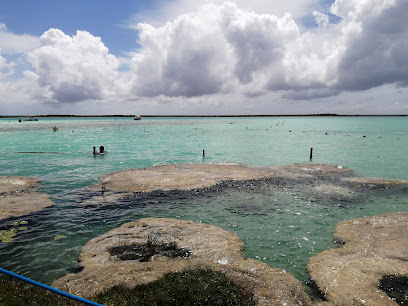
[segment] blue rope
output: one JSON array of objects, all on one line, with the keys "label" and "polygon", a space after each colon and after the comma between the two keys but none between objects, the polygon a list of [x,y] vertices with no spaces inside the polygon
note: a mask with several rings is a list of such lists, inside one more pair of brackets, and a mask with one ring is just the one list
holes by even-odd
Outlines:
[{"label": "blue rope", "polygon": [[0,272],[19,279],[34,285],[50,291],[73,300],[76,300],[89,305],[98,306],[103,306],[103,305],[74,295],[68,293],[49,286],[30,279],[12,272],[4,269],[0,267]]}]

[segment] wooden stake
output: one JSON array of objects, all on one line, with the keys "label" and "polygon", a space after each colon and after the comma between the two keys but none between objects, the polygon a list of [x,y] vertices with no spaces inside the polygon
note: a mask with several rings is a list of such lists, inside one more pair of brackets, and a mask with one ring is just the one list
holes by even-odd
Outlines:
[{"label": "wooden stake", "polygon": [[313,154],[313,148],[310,148],[310,160],[312,160]]}]

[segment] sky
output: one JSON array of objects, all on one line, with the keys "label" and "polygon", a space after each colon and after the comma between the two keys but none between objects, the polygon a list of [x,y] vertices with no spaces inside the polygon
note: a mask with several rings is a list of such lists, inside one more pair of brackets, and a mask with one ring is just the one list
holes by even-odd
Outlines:
[{"label": "sky", "polygon": [[97,0],[12,0],[0,0],[0,116],[61,114],[84,115],[136,114],[141,115],[221,115],[316,114],[330,113],[343,114],[408,114],[408,0],[230,0],[123,0],[119,1]]}]

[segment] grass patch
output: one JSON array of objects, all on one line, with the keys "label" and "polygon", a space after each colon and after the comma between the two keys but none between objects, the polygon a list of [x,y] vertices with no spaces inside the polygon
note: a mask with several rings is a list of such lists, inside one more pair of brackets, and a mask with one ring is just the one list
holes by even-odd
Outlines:
[{"label": "grass patch", "polygon": [[[121,286],[116,286],[103,293],[89,299],[104,305],[128,306],[135,305],[133,306],[186,305],[184,306],[193,305],[197,306],[204,305],[224,305],[249,306],[256,305],[252,295],[234,283],[223,273],[214,271],[210,269],[200,268],[192,270],[187,270],[182,272],[166,274],[164,277],[154,282],[137,286],[131,289]],[[0,305],[15,306],[27,305],[42,306],[83,306],[83,303],[71,300],[38,287],[19,280],[15,280],[8,276],[0,274]]]},{"label": "grass patch", "polygon": [[27,305],[40,306],[47,305],[52,306],[83,306],[84,304],[80,302],[74,301],[46,290],[19,280],[12,279],[11,277],[4,275],[0,273],[0,305],[15,306]]},{"label": "grass patch", "polygon": [[238,305],[243,306],[256,305],[252,295],[239,287],[227,277],[224,273],[218,272],[209,269],[199,268],[194,270],[189,270],[181,272],[167,274],[159,280],[130,289],[122,286],[116,286],[97,296],[91,299],[97,302],[106,305],[120,305],[127,306],[136,305],[140,306],[171,305],[193,305],[197,306],[202,305]]}]

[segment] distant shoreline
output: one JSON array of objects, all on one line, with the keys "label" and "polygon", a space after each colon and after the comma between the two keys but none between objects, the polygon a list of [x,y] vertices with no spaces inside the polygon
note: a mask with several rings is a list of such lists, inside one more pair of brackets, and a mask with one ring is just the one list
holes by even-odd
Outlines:
[{"label": "distant shoreline", "polygon": [[[282,115],[277,115],[269,114],[267,115],[141,115],[142,118],[158,118],[162,117],[167,118],[218,118],[222,118],[261,117],[403,117],[408,116],[408,114],[380,115],[364,114],[365,115],[345,114],[347,115],[335,114],[306,114],[302,115],[298,114]],[[29,117],[44,118],[111,118],[115,117],[126,118],[131,118],[135,115],[54,115],[31,115],[30,116],[24,115],[16,115],[4,116],[0,115],[0,118],[25,118]]]}]

